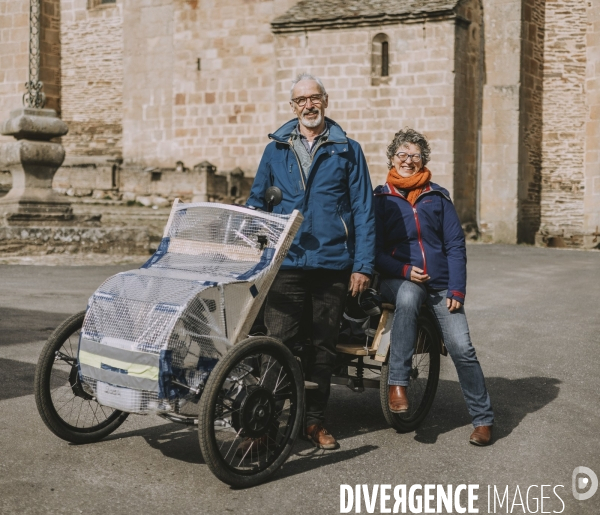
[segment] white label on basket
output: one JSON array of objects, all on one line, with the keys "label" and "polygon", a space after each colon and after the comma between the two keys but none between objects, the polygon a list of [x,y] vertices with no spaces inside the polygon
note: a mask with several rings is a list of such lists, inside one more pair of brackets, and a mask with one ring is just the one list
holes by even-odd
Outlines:
[{"label": "white label on basket", "polygon": [[99,381],[97,383],[97,399],[100,404],[124,411],[132,412],[141,411],[141,402],[142,392],[124,387],[115,386]]}]

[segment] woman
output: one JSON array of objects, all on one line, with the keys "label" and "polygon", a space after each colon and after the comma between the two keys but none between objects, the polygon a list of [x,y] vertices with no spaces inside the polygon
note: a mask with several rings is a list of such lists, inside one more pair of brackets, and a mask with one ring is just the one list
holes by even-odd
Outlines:
[{"label": "woman", "polygon": [[387,151],[389,173],[385,185],[375,189],[376,235],[376,267],[382,276],[381,291],[385,299],[396,306],[392,328],[389,370],[389,408],[394,413],[407,412],[409,407],[405,389],[408,385],[417,328],[417,318],[422,304],[427,303],[439,322],[443,339],[456,368],[465,400],[475,428],[469,440],[472,444],[483,446],[491,443],[492,437],[493,413],[483,374],[471,341],[463,305],[466,291],[466,249],[462,228],[448,191],[431,181],[431,173],[425,166],[430,158],[430,146],[422,134],[408,128],[397,132]]}]

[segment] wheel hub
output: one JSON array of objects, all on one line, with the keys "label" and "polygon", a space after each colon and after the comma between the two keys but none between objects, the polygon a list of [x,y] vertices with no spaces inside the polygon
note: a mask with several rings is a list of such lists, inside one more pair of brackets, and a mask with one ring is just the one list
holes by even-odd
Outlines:
[{"label": "wheel hub", "polygon": [[276,414],[275,401],[272,393],[266,388],[259,386],[251,386],[238,394],[233,404],[234,410],[232,417],[232,425],[238,431],[242,430],[244,436],[252,438],[258,438],[266,434],[268,429]]}]

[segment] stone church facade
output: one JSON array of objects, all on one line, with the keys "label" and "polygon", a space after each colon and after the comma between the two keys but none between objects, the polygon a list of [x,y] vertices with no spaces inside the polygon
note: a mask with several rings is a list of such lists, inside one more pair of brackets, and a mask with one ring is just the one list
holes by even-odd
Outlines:
[{"label": "stone church facade", "polygon": [[[387,172],[385,148],[398,129],[410,125],[431,139],[433,179],[450,190],[466,231],[486,241],[598,248],[600,208],[600,0],[62,0],[43,0],[41,73],[48,106],[56,109],[71,131],[61,139],[69,157],[55,178],[56,187],[115,196],[161,190],[157,177],[168,182],[168,196],[180,195],[187,199],[218,198],[193,183],[191,170],[206,182],[199,169],[234,173],[212,181],[226,192],[248,190],[240,176],[253,177],[269,134],[290,118],[289,89],[293,76],[306,70],[322,78],[330,97],[329,113],[365,150],[374,185],[383,181]],[[20,103],[23,83],[27,80],[28,0],[0,0],[0,111],[4,119]]]}]

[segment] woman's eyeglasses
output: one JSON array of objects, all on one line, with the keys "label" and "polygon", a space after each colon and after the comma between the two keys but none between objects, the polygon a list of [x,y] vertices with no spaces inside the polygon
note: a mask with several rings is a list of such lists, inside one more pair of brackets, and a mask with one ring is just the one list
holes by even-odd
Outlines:
[{"label": "woman's eyeglasses", "polygon": [[405,152],[399,152],[395,154],[402,162],[407,161],[405,160],[410,159],[410,162],[414,162],[415,163],[421,161],[422,157],[421,154],[417,153],[413,154],[409,154]]}]

